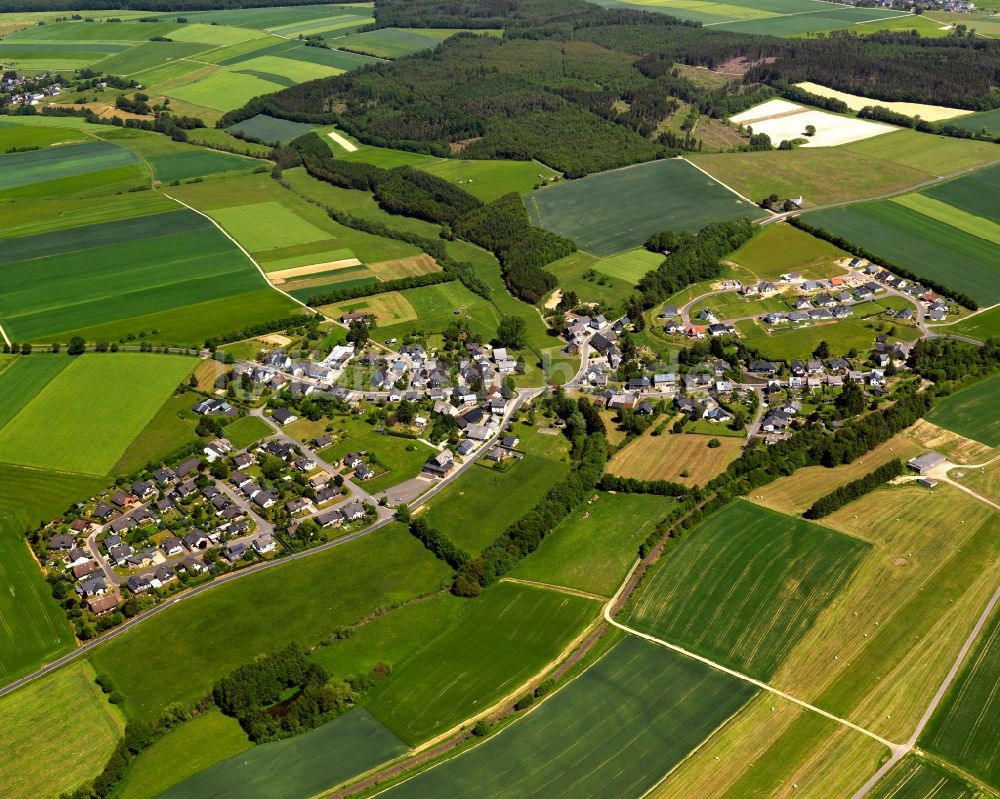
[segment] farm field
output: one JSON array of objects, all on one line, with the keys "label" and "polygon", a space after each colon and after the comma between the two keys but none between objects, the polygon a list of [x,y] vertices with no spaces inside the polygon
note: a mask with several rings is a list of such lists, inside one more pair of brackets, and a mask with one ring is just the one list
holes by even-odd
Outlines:
[{"label": "farm field", "polygon": [[614,306],[619,305],[634,292],[634,284],[596,271],[596,265],[601,260],[588,253],[578,251],[547,265],[545,269],[557,276],[561,291],[574,291],[581,300],[601,302]]},{"label": "farm field", "polygon": [[823,97],[841,100],[853,111],[859,111],[868,106],[877,105],[907,116],[918,116],[922,119],[930,121],[937,121],[956,118],[970,113],[967,109],[963,109],[917,103],[888,101],[868,98],[839,91],[807,81],[794,84],[799,88],[816,95]]},{"label": "farm field", "polygon": [[[754,133],[768,135],[776,147],[780,142],[801,139],[800,147],[830,147],[867,139],[898,130],[893,126],[812,109],[781,99],[772,99],[731,117],[731,121],[752,129]],[[805,128],[810,125],[815,128],[814,136],[805,136]]]},{"label": "farm field", "polygon": [[760,679],[769,679],[849,579],[870,548],[868,544],[814,524],[770,511],[741,500],[735,501],[686,534],[667,562],[649,578],[629,613],[629,621],[635,628],[683,646]]},{"label": "farm field", "polygon": [[237,721],[213,709],[176,727],[156,741],[132,762],[118,790],[119,799],[152,799],[179,782],[251,747],[251,743]]},{"label": "farm field", "polygon": [[753,687],[659,647],[629,636],[576,679],[506,729],[475,748],[390,789],[386,795],[392,799],[429,796],[478,797],[535,797],[615,796],[630,799],[642,796],[753,695]]},{"label": "farm field", "polygon": [[1000,377],[994,377],[978,382],[939,401],[933,410],[926,416],[926,420],[959,434],[993,447],[1000,445],[1000,410],[995,392],[1000,388]]},{"label": "farm field", "polygon": [[664,256],[660,253],[656,253],[640,248],[598,260],[593,266],[596,271],[613,278],[617,278],[634,285],[647,273],[657,268],[664,261]]},{"label": "farm field", "polygon": [[50,147],[54,145],[85,142],[89,138],[81,131],[64,128],[46,128],[26,126],[7,121],[0,121],[0,151],[5,153],[12,148],[31,147]]},{"label": "farm field", "polygon": [[767,226],[745,245],[730,255],[728,259],[748,269],[760,279],[775,281],[783,274],[797,272],[805,279],[814,279],[844,275],[844,270],[835,262],[851,256],[829,243],[787,224],[779,223]]},{"label": "farm field", "polygon": [[992,337],[1000,337],[1000,306],[996,306],[970,317],[961,320],[953,325],[939,327],[933,326],[934,332],[951,332],[972,337],[983,341]]},{"label": "farm field", "polygon": [[903,129],[888,135],[846,145],[843,151],[874,158],[904,167],[908,167],[925,172],[937,177],[949,175],[961,170],[992,162],[997,159],[995,146],[987,142],[930,135],[907,129]]},{"label": "farm field", "polygon": [[198,440],[195,431],[197,425],[196,418],[192,411],[193,406],[202,400],[202,396],[194,392],[186,391],[170,397],[142,430],[132,441],[111,470],[111,474],[127,474],[152,462],[157,462],[189,444],[194,443]]},{"label": "farm field", "polygon": [[44,356],[37,358],[31,357],[5,361],[0,372],[0,430],[46,385],[57,375],[70,364],[71,360],[67,357],[51,357]]},{"label": "farm field", "polygon": [[[391,321],[381,326],[380,336],[401,338],[412,332],[419,331],[425,334],[433,334],[443,332],[452,321],[464,320],[468,322],[472,335],[488,341],[495,336],[499,315],[494,305],[473,293],[458,281],[444,283],[401,291],[399,295],[413,310],[413,317],[407,320]],[[363,310],[381,301],[376,297],[344,302],[334,306],[344,310]]]},{"label": "farm field", "polygon": [[5,720],[5,751],[0,763],[0,792],[9,799],[29,799],[71,791],[100,773],[124,729],[124,720],[117,708],[109,703],[94,681],[95,672],[85,660],[75,662],[0,699],[0,714]]},{"label": "farm field", "polygon": [[581,249],[599,256],[609,256],[641,245],[649,235],[662,229],[664,218],[670,218],[672,229],[696,232],[710,222],[728,220],[743,216],[758,218],[765,214],[760,209],[738,198],[710,178],[681,159],[656,161],[602,173],[534,192],[525,198],[525,203],[534,224],[573,239]]},{"label": "farm field", "polygon": [[537,550],[518,564],[511,573],[511,577],[553,584],[608,597],[614,594],[637,555],[638,548],[666,513],[670,500],[649,495],[595,493],[594,497],[575,510],[543,539]]},{"label": "farm field", "polygon": [[[724,471],[728,464],[739,456],[744,440],[742,436],[738,437],[727,435],[728,431],[717,434],[720,446],[716,448],[708,448],[708,443],[714,436],[692,433],[652,435],[650,430],[615,453],[608,466],[608,471],[615,475],[643,480],[666,480],[690,486],[703,485]],[[685,477],[681,472],[689,472]]]},{"label": "farm field", "polygon": [[956,179],[944,182],[922,190],[921,195],[944,203],[973,215],[977,218],[996,223],[1000,222],[1000,213],[992,199],[1000,188],[1000,165],[979,170]]},{"label": "farm field", "polygon": [[258,160],[230,154],[201,149],[191,149],[186,151],[169,153],[148,159],[153,168],[154,177],[161,182],[168,182],[229,172],[248,171],[255,169],[265,163]]},{"label": "farm field", "polygon": [[1000,544],[995,536],[996,514],[989,506],[948,485],[930,491],[912,483],[873,492],[822,519],[829,528],[871,539],[872,548],[856,570],[853,578],[804,634],[772,680],[778,687],[893,740],[902,740],[912,732],[996,586],[1000,573]]},{"label": "farm field", "polygon": [[942,454],[952,462],[958,464],[980,463],[988,460],[996,453],[996,449],[960,435],[930,422],[922,418],[912,426],[903,431],[902,436],[916,443],[923,450],[932,449]]},{"label": "farm field", "polygon": [[136,155],[129,150],[106,142],[90,141],[24,152],[0,155],[0,198],[87,196],[112,192],[110,188],[147,184],[145,173]]},{"label": "farm field", "polygon": [[[366,52],[379,58],[394,59],[437,46],[442,41],[460,31],[456,29],[405,28],[386,27],[376,30],[351,34],[337,41],[337,46]],[[497,29],[477,29],[473,32],[479,35],[499,36],[503,31]]]},{"label": "farm field", "polygon": [[[122,693],[129,716],[152,721],[171,701],[191,702],[204,694],[217,678],[264,652],[272,651],[295,641],[307,645],[325,638],[337,627],[357,622],[380,607],[389,606],[441,588],[450,570],[430,554],[403,526],[396,524],[298,562],[283,564],[208,592],[196,602],[184,603],[96,649],[89,657],[99,671],[109,673]],[[295,614],[289,615],[285,604],[289,594],[298,597]],[[242,617],[241,625],[218,625],[218,618]],[[251,616],[244,613],[249,602],[256,609]],[[211,636],[214,646],[204,647],[205,636]]]},{"label": "farm field", "polygon": [[373,690],[365,702],[370,711],[391,730],[409,745],[434,737],[491,706],[495,702],[524,684],[559,656],[562,651],[600,612],[597,601],[552,590],[501,582],[472,602],[465,613]]},{"label": "farm field", "polygon": [[974,215],[947,203],[921,193],[913,193],[892,198],[892,202],[938,222],[948,225],[962,232],[985,240],[994,244],[1000,244],[1000,224],[989,219]]},{"label": "farm field", "polygon": [[536,161],[439,159],[436,163],[418,167],[423,170],[457,185],[465,191],[487,202],[509,193],[527,194],[544,181],[560,174]]},{"label": "farm field", "polygon": [[[114,355],[84,355],[79,357],[47,383],[29,403],[0,430],[0,460],[22,466],[97,475],[107,474],[131,442],[151,420],[170,394],[192,369],[194,360],[183,356],[121,353]],[[116,385],[115,391],[103,391],[99,402],[88,388]]]},{"label": "farm field", "polygon": [[875,787],[870,796],[874,799],[974,799],[981,794],[973,787],[957,776],[929,761],[912,754],[906,757],[887,774]]},{"label": "farm field", "polygon": [[265,142],[279,142],[284,143],[310,132],[314,129],[314,126],[259,114],[258,115],[231,126],[227,128],[227,132],[234,133],[238,132],[257,140]]},{"label": "farm field", "polygon": [[1000,132],[1000,109],[993,109],[995,110],[975,113],[953,120],[951,124],[977,132],[983,130],[994,133]]},{"label": "farm field", "polygon": [[290,796],[311,796],[318,795],[351,777],[404,752],[405,748],[398,739],[363,709],[355,709],[318,728],[293,737],[256,746],[216,764],[169,788],[158,796],[164,799],[199,799],[208,795],[220,799],[279,799]]},{"label": "farm field", "polygon": [[992,732],[1000,722],[1000,698],[997,694],[997,674],[1000,669],[1000,614],[994,612],[991,618],[938,709],[920,739],[920,745],[932,752],[942,755],[995,788],[1000,787],[1000,742]]},{"label": "farm field", "polygon": [[273,429],[262,419],[252,416],[247,416],[236,420],[227,425],[224,431],[224,435],[236,449],[242,449],[257,441],[273,434]]}]

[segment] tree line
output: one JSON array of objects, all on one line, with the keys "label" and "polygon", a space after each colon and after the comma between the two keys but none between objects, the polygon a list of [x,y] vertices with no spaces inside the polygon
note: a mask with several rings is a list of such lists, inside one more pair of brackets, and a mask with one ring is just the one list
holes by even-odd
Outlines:
[{"label": "tree line", "polygon": [[887,482],[903,474],[903,465],[901,460],[893,459],[871,471],[863,477],[852,481],[817,499],[802,515],[807,519],[817,519],[827,516],[845,505],[876,489]]},{"label": "tree line", "polygon": [[461,570],[469,560],[469,555],[449,539],[440,531],[433,527],[422,517],[410,518],[407,513],[397,513],[397,518],[409,522],[409,531],[434,555],[457,571]]},{"label": "tree line", "polygon": [[1000,144],[1000,134],[992,134],[985,131],[974,131],[946,121],[936,122],[908,116],[879,105],[863,107],[858,113],[859,118],[871,119],[913,129],[921,132],[958,138],[981,140]]},{"label": "tree line", "polygon": [[315,307],[350,299],[354,299],[392,291],[396,291],[433,285],[455,281],[457,276],[443,271],[411,276],[385,281],[378,281],[324,291],[309,296],[306,301],[307,305]]}]

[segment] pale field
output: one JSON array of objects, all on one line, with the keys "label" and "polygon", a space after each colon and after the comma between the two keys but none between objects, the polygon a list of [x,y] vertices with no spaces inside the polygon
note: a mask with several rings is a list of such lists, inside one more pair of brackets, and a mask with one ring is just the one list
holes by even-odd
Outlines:
[{"label": "pale field", "polygon": [[358,147],[336,131],[331,131],[326,135],[347,152],[354,152],[358,150]]},{"label": "pale field", "polygon": [[866,106],[880,106],[905,115],[913,117],[918,116],[922,119],[929,121],[936,121],[949,119],[973,113],[967,109],[963,109],[917,103],[876,100],[842,92],[809,82],[802,82],[794,85],[817,96],[838,99],[846,103],[851,110],[859,111]]},{"label": "pale field", "polygon": [[784,114],[793,114],[801,112],[804,108],[800,105],[786,100],[778,99],[771,99],[731,117],[731,121],[745,125]]},{"label": "pale field", "polygon": [[921,420],[900,434],[913,441],[923,449],[931,449],[940,453],[954,463],[959,464],[984,463],[1000,452],[1000,447],[993,448],[945,429],[925,420]]},{"label": "pale field", "polygon": [[291,279],[308,275],[317,275],[323,273],[336,271],[345,268],[362,265],[358,258],[349,258],[330,262],[320,263],[266,273],[269,280],[276,285],[282,284]]},{"label": "pale field", "polygon": [[773,694],[761,693],[698,749],[648,795],[654,799],[713,799],[719,797],[742,799],[749,796],[827,798],[851,796],[875,769],[886,750],[877,741]]},{"label": "pale field", "polygon": [[951,470],[947,475],[954,481],[1000,504],[1000,462],[995,462],[987,466],[974,469],[968,469],[961,467]]},{"label": "pale field", "polygon": [[872,492],[820,521],[833,529],[871,541],[874,546],[843,591],[830,603],[781,667],[771,683],[790,693],[897,742],[908,739],[1000,579],[1000,538],[996,534],[1000,513],[949,485],[942,485],[931,491],[913,483]]},{"label": "pale field", "polygon": [[[615,475],[643,480],[666,480],[690,486],[703,485],[719,474],[739,455],[744,438],[721,435],[717,437],[720,443],[718,448],[708,448],[707,444],[714,436],[695,434],[674,434],[667,432],[653,437],[648,431],[614,455],[607,470]],[[680,473],[686,469],[689,473],[688,477],[681,477]],[[653,426],[657,426],[662,420],[662,416]]]},{"label": "pale field", "polygon": [[818,499],[840,486],[865,475],[894,458],[907,460],[924,452],[925,448],[906,435],[906,430],[880,445],[852,463],[831,468],[816,466],[800,469],[790,476],[779,479],[763,487],[754,489],[749,498],[756,503],[778,511],[795,515],[802,513]]},{"label": "pale field", "polygon": [[406,297],[398,292],[387,292],[385,293],[362,298],[343,301],[332,305],[322,306],[319,310],[326,315],[336,318],[348,311],[362,311],[375,314],[378,326],[384,327],[417,319],[416,311]]},{"label": "pale field", "polygon": [[420,255],[368,264],[368,268],[381,280],[385,281],[443,271],[431,256],[424,254]]},{"label": "pale field", "polygon": [[[783,100],[771,100],[730,118],[733,122],[751,127],[754,133],[766,133],[775,147],[783,140],[806,139],[801,147],[829,147],[859,141],[899,129],[890,125],[840,116],[822,111],[809,109]],[[804,135],[805,127],[812,124],[817,130],[811,138]]]}]

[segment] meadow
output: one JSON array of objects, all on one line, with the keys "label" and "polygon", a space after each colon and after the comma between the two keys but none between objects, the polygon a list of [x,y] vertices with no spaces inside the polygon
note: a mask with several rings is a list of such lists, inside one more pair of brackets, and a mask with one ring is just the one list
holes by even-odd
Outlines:
[{"label": "meadow", "polygon": [[418,440],[377,433],[375,428],[363,421],[348,417],[340,420],[338,425],[347,435],[343,440],[322,451],[321,456],[336,466],[349,451],[364,452],[369,463],[373,461],[384,467],[385,471],[364,483],[365,490],[375,493],[419,475],[426,461],[436,452]]},{"label": "meadow", "polygon": [[972,786],[958,776],[927,760],[911,754],[898,763],[875,787],[869,795],[874,799],[974,799],[982,795]]},{"label": "meadow", "polygon": [[157,463],[186,446],[199,441],[195,431],[197,424],[195,415],[191,409],[203,399],[202,395],[188,391],[169,397],[149,422],[131,442],[109,472],[114,475],[128,474],[151,463]]},{"label": "meadow", "polygon": [[23,407],[57,375],[71,363],[70,358],[42,356],[38,358],[28,358],[22,357],[6,363],[0,374],[0,428],[7,424]]},{"label": "meadow", "polygon": [[511,192],[526,194],[544,182],[557,176],[557,172],[535,161],[442,159],[433,164],[421,166],[419,168],[451,182],[485,202],[489,202]]},{"label": "meadow", "polygon": [[619,306],[634,293],[634,284],[625,280],[597,272],[596,265],[602,260],[586,252],[578,251],[547,265],[546,270],[557,276],[560,291],[574,291],[582,301],[588,302],[592,301],[604,303],[611,306]]},{"label": "meadow", "polygon": [[739,198],[684,160],[671,158],[602,173],[536,191],[525,198],[525,203],[534,224],[573,239],[581,249],[599,256],[609,256],[641,245],[651,234],[664,228],[664,219],[670,219],[670,229],[696,232],[710,222],[728,220],[743,216],[759,219],[765,212]]},{"label": "meadow", "polygon": [[964,436],[981,442],[991,447],[1000,446],[1000,409],[996,395],[992,393],[1000,387],[1000,377],[993,377],[978,382],[939,401],[926,417],[928,421]]},{"label": "meadow", "polygon": [[138,184],[145,177],[137,156],[129,150],[106,142],[91,141],[24,152],[0,155],[0,198],[13,199],[24,197],[59,197],[75,194],[105,193],[108,184],[125,183]]},{"label": "meadow", "polygon": [[992,786],[1000,786],[1000,743],[995,733],[1000,720],[1000,698],[997,691],[997,675],[1000,668],[1000,614],[994,613],[938,709],[921,736],[920,746],[945,757]]},{"label": "meadow", "polygon": [[699,434],[676,434],[670,433],[654,436],[648,431],[614,454],[608,466],[608,471],[615,475],[643,480],[666,480],[690,486],[703,485],[724,471],[728,464],[739,456],[743,443],[743,437],[730,436],[723,425],[713,425],[721,428],[718,434],[719,448],[709,448],[708,443],[714,436]]},{"label": "meadow", "polygon": [[634,285],[647,273],[657,268],[664,261],[664,256],[660,253],[651,252],[643,248],[639,248],[598,260],[592,268],[601,273],[613,278],[617,278]]},{"label": "meadow", "polygon": [[290,796],[316,796],[346,780],[404,752],[406,747],[391,733],[363,709],[355,709],[320,727],[293,737],[253,747],[208,768],[158,794],[161,799],[199,799],[208,795],[220,799],[279,799]]},{"label": "meadow", "polygon": [[992,337],[1000,337],[1000,305],[981,312],[973,316],[960,320],[956,324],[944,327],[936,332],[951,332],[972,337],[983,341]]},{"label": "meadow", "polygon": [[511,577],[552,584],[609,597],[615,592],[637,556],[639,546],[667,512],[669,500],[649,495],[597,493],[547,534],[536,551],[519,563],[511,573]]},{"label": "meadow", "polygon": [[996,157],[995,146],[987,142],[930,135],[907,129],[903,129],[894,133],[847,145],[840,149],[855,154],[873,158],[903,167],[919,170],[935,177],[942,177],[959,171],[995,161]]},{"label": "meadow", "polygon": [[260,440],[273,434],[273,430],[268,423],[257,417],[247,416],[236,420],[227,425],[224,431],[224,435],[236,449],[243,449]]},{"label": "meadow", "polygon": [[779,514],[740,500],[730,504],[688,533],[667,560],[649,579],[629,613],[629,621],[635,628],[683,646],[762,680],[770,677],[847,581],[870,548],[868,544],[808,522]]},{"label": "meadow", "polygon": [[632,799],[642,796],[756,693],[753,687],[677,654],[630,636],[622,641],[587,670],[527,715],[477,747],[388,790],[389,799],[432,796],[475,797],[547,797],[610,796]]},{"label": "meadow", "polygon": [[[446,38],[459,32],[453,29],[407,29],[390,27],[376,30],[352,34],[337,42],[337,47],[347,47],[353,50],[360,50],[380,58],[393,59],[435,47]],[[477,34],[483,33],[496,34],[500,31],[476,30]]]},{"label": "meadow", "polygon": [[5,720],[5,738],[4,757],[0,759],[0,792],[9,799],[32,799],[71,791],[100,772],[124,729],[124,719],[116,707],[110,704],[94,681],[94,671],[86,661],[79,660],[0,699],[0,714]]},{"label": "meadow", "polygon": [[994,222],[1000,222],[1000,215],[993,200],[997,191],[1000,191],[1000,165],[982,169],[953,180],[944,182],[922,190],[921,194],[967,212],[977,217]]},{"label": "meadow", "polygon": [[[496,335],[496,326],[499,321],[499,313],[493,304],[468,289],[458,281],[444,283],[401,291],[400,295],[413,309],[413,318],[404,322],[390,322],[381,326],[380,336],[401,338],[409,333],[419,331],[425,334],[433,334],[443,332],[452,321],[465,320],[468,324],[472,335],[480,340],[489,341]],[[377,302],[374,297],[353,302]],[[350,307],[350,303],[344,303],[340,307]]]},{"label": "meadow", "polygon": [[[293,564],[283,564],[207,592],[195,602],[184,602],[98,648],[89,657],[99,671],[109,673],[125,697],[124,706],[129,716],[152,721],[171,702],[194,702],[206,693],[217,678],[259,655],[280,648],[294,640],[306,646],[327,638],[336,628],[356,622],[377,610],[441,588],[451,571],[426,550],[403,526],[395,523],[363,537],[322,552]],[[290,614],[286,605],[290,596],[296,597],[295,612]],[[222,618],[240,618],[239,624],[218,624]]]},{"label": "meadow", "polygon": [[0,460],[17,465],[94,475],[107,474],[131,442],[150,421],[172,392],[192,369],[195,361],[185,356],[120,353],[116,355],[81,355],[45,385],[31,401],[0,430]]},{"label": "meadow", "polygon": [[564,649],[599,613],[599,604],[593,600],[556,591],[509,583],[498,583],[476,600],[469,600],[471,606],[456,621],[393,672],[392,676],[376,687],[365,702],[370,711],[402,740],[412,744],[434,737],[487,708],[534,677],[560,656]]},{"label": "meadow", "polygon": [[231,126],[226,130],[231,133],[241,133],[251,138],[268,143],[275,142],[284,143],[312,131],[314,126],[271,117],[266,115],[259,114],[251,118]]},{"label": "meadow", "polygon": [[839,259],[850,258],[848,254],[828,243],[790,225],[780,223],[767,226],[746,244],[727,258],[745,267],[762,280],[778,280],[782,274],[797,273],[807,280],[843,275],[844,271],[836,263]]},{"label": "meadow", "polygon": [[83,132],[72,129],[31,127],[0,120],[0,152],[6,152],[13,148],[31,147],[42,148],[60,144],[78,143],[88,141],[87,137]]}]

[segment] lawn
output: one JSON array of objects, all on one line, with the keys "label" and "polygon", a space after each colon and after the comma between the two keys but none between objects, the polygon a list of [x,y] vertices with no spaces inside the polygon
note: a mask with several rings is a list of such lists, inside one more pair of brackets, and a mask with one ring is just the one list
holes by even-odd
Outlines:
[{"label": "lawn", "polygon": [[158,463],[187,445],[195,443],[198,439],[195,433],[197,423],[191,409],[204,398],[196,392],[185,392],[169,397],[153,418],[131,442],[111,471],[112,475],[127,474],[144,467],[150,463]]},{"label": "lawn", "polygon": [[[219,677],[257,656],[296,641],[304,645],[315,644],[343,625],[353,624],[382,607],[390,606],[439,589],[451,571],[428,552],[402,525],[394,525],[299,561],[286,563],[209,591],[195,601],[183,603],[94,650],[90,657],[96,668],[112,675],[118,688],[125,696],[125,709],[131,717],[153,720],[171,702],[193,702],[202,697]],[[239,623],[220,624],[219,619],[239,619]],[[295,597],[294,612],[289,612],[289,597]]]},{"label": "lawn", "polygon": [[975,384],[939,401],[926,418],[926,420],[966,437],[971,438],[993,447],[1000,445],[1000,401],[994,392],[1000,388],[1000,377],[996,376]]},{"label": "lawn", "polygon": [[384,467],[387,471],[363,483],[366,491],[373,493],[381,491],[418,475],[427,461],[436,451],[418,440],[378,433],[372,425],[349,417],[337,420],[341,428],[347,433],[347,438],[322,451],[322,457],[336,466],[348,452],[365,452],[367,461],[377,463]]},{"label": "lawn", "polygon": [[176,727],[156,741],[132,762],[116,794],[121,799],[153,799],[172,786],[215,765],[221,761],[251,748],[251,743],[237,721],[213,709]]},{"label": "lawn", "polygon": [[0,432],[0,460],[17,465],[94,475],[107,474],[133,440],[153,418],[171,393],[192,369],[195,361],[184,356],[120,353],[116,355],[81,355],[51,380]]},{"label": "lawn", "polygon": [[258,417],[252,416],[247,416],[236,420],[227,425],[224,431],[224,435],[228,439],[235,449],[243,449],[258,441],[271,435],[275,432],[268,423]]},{"label": "lawn", "polygon": [[762,210],[742,200],[684,160],[672,158],[605,172],[533,192],[524,199],[534,224],[573,239],[581,249],[599,256],[608,256],[640,246],[650,235],[663,229],[697,231],[711,222],[728,220],[743,216],[758,218],[765,214]]},{"label": "lawn", "polygon": [[316,796],[346,780],[404,752],[406,748],[397,738],[363,709],[355,709],[321,727],[293,737],[257,746],[212,766],[158,794],[159,799],[201,799],[208,796],[218,799],[284,799],[291,796]]},{"label": "lawn", "polygon": [[[649,431],[616,452],[608,466],[608,471],[615,475],[643,480],[666,480],[690,486],[703,485],[721,473],[729,464],[739,456],[743,442],[743,436],[729,436],[723,425],[712,425],[720,428],[720,432],[712,436],[695,433],[651,435]],[[716,448],[708,448],[708,442],[717,436],[720,445]]]},{"label": "lawn", "polygon": [[737,500],[687,533],[677,548],[647,582],[629,613],[629,623],[637,628],[764,680],[770,677],[845,584],[870,548],[866,543],[816,525]]},{"label": "lawn", "polygon": [[259,114],[253,117],[233,125],[226,129],[229,133],[241,133],[253,139],[269,143],[278,142],[284,143],[312,131],[315,126],[271,117],[266,115]]},{"label": "lawn", "polygon": [[86,661],[79,660],[66,667],[44,677],[15,692],[0,699],[0,717],[4,718],[4,757],[0,759],[0,792],[8,799],[33,799],[72,791],[85,782],[98,776],[124,729],[124,720],[118,710],[109,703],[94,681],[94,671]]},{"label": "lawn", "polygon": [[654,270],[662,264],[664,260],[662,253],[651,252],[643,248],[639,248],[598,260],[593,266],[595,270],[610,277],[620,279],[634,285],[649,272]]},{"label": "lawn", "polygon": [[82,185],[100,185],[101,179],[98,174],[130,167],[139,163],[137,156],[129,150],[106,142],[86,142],[25,152],[0,155],[0,197],[37,196],[60,196],[64,188],[78,184],[67,179],[74,178],[84,178]]},{"label": "lawn", "polygon": [[963,665],[962,669],[920,739],[920,746],[945,757],[992,786],[1000,786],[1000,739],[996,734],[1000,720],[1000,696],[997,689],[997,676],[1000,671],[1000,613],[995,612]]},{"label": "lawn", "polygon": [[543,671],[600,612],[596,601],[555,591],[502,582],[490,588],[480,599],[468,600],[470,607],[448,629],[429,643],[374,689],[365,703],[372,713],[400,738],[411,745],[447,731],[470,716],[484,710]]},{"label": "lawn", "polygon": [[609,597],[613,595],[637,556],[639,546],[666,514],[671,501],[661,497],[636,494],[595,494],[595,499],[588,500],[545,536],[536,551],[519,563],[511,573],[512,577],[548,583]]},{"label": "lawn", "polygon": [[779,223],[767,226],[745,245],[730,255],[728,259],[745,267],[764,280],[777,281],[783,273],[799,273],[804,279],[815,279],[843,275],[845,271],[837,265],[837,261],[851,256],[829,243],[814,237],[790,225]]},{"label": "lawn", "polygon": [[974,799],[982,795],[976,788],[959,777],[936,764],[910,753],[901,761],[878,783],[869,795],[874,799]]},{"label": "lawn", "polygon": [[534,161],[441,159],[437,162],[419,168],[457,185],[462,189],[485,202],[489,202],[511,192],[526,194],[547,180],[559,174],[548,167]]},{"label": "lawn", "polygon": [[755,689],[741,681],[652,644],[631,637],[624,640],[581,675],[533,711],[481,745],[387,791],[389,798],[448,796],[457,799],[484,797],[613,797],[636,799],[652,788],[754,695]]}]

